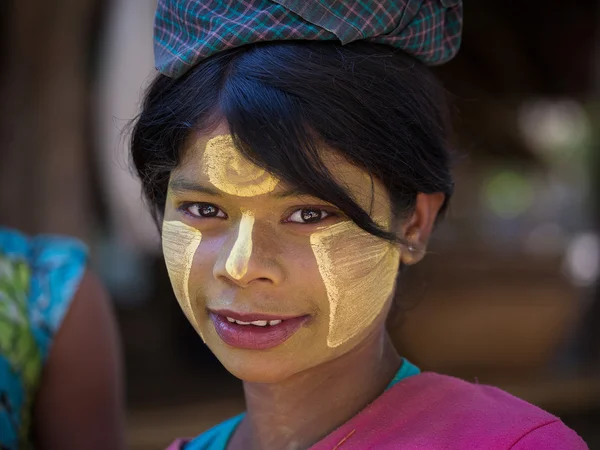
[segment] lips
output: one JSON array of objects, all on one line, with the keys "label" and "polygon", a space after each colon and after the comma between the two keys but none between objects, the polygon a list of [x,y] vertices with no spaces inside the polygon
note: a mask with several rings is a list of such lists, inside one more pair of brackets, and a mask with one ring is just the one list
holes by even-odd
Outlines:
[{"label": "lips", "polygon": [[221,310],[219,311],[211,311],[209,315],[220,338],[227,344],[233,347],[242,349],[261,350],[272,348],[282,344],[288,339],[308,320],[308,316],[278,316],[263,314],[241,314],[230,311]]}]

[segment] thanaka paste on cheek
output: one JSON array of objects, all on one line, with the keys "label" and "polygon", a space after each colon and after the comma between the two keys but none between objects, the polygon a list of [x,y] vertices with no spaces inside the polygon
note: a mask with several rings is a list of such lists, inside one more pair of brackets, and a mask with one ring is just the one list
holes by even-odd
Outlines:
[{"label": "thanaka paste on cheek", "polygon": [[372,235],[361,229],[350,220],[333,225],[324,230],[314,233],[310,237],[310,243],[317,262],[318,268],[326,289],[330,305],[329,326],[327,345],[332,348],[341,345],[368,327],[381,312],[393,291],[400,260],[400,253],[395,244]]},{"label": "thanaka paste on cheek", "polygon": [[202,238],[200,231],[179,221],[164,221],[162,229],[162,242],[163,252],[169,277],[173,288],[174,293],[183,311],[190,322],[204,341],[203,336],[194,314],[194,309],[189,294],[189,279],[194,257]]},{"label": "thanaka paste on cheek", "polygon": [[243,197],[250,197],[265,194],[272,191],[279,181],[269,173],[246,159],[234,146],[232,137],[228,135],[213,137],[206,145],[201,164],[211,183],[220,190],[228,194]]},{"label": "thanaka paste on cheek", "polygon": [[240,280],[247,273],[248,267],[252,252],[252,234],[255,217],[253,213],[249,211],[243,212],[238,231],[238,235],[226,262],[226,270],[233,279]]}]

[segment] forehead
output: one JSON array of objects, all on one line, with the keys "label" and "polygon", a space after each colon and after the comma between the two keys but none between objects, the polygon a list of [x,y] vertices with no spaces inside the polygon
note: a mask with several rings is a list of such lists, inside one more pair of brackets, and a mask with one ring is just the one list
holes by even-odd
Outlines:
[{"label": "forehead", "polygon": [[[209,133],[193,133],[184,146],[184,157],[174,173],[192,181],[204,184],[210,187],[223,188],[214,183],[219,178],[215,174],[225,170],[229,173],[235,168],[236,176],[228,180],[234,183],[236,179],[239,184],[250,182],[254,179],[261,185],[256,190],[256,195],[273,194],[288,190],[292,187],[284,180],[269,176],[274,182],[271,189],[265,189],[269,182],[265,175],[265,171],[247,159],[234,147],[229,135],[229,131],[226,126],[220,125]],[[362,208],[369,212],[374,208],[381,210],[383,204],[389,206],[389,198],[386,187],[377,179],[373,177],[365,170],[351,163],[339,152],[324,145],[320,152],[321,160],[336,182],[346,190]]]}]

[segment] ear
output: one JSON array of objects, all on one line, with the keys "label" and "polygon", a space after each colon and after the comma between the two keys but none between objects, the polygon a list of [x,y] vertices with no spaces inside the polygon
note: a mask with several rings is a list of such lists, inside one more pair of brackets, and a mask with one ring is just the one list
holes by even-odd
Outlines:
[{"label": "ear", "polygon": [[439,211],[445,199],[445,194],[441,193],[434,193],[430,194],[418,193],[414,210],[409,218],[399,225],[398,233],[406,239],[408,245],[402,245],[401,262],[407,265],[415,264],[423,258]]}]

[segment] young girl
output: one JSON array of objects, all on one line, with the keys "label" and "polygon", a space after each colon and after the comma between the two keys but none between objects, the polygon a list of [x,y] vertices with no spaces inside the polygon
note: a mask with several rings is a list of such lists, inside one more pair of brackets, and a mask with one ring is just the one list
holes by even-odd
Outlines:
[{"label": "young girl", "polygon": [[449,0],[343,1],[324,0],[168,1],[160,1],[155,24],[156,65],[161,72],[150,88],[132,135],[132,157],[156,219],[161,225],[165,260],[176,296],[190,323],[227,369],[243,381],[248,412],[225,422],[191,440],[174,442],[170,449],[314,449],[586,449],[581,439],[557,418],[502,391],[434,373],[424,373],[397,354],[385,327],[397,283],[402,283],[403,269],[422,259],[433,227],[448,205],[453,190],[443,91],[423,63],[438,64],[454,56],[460,41],[461,3]]}]

